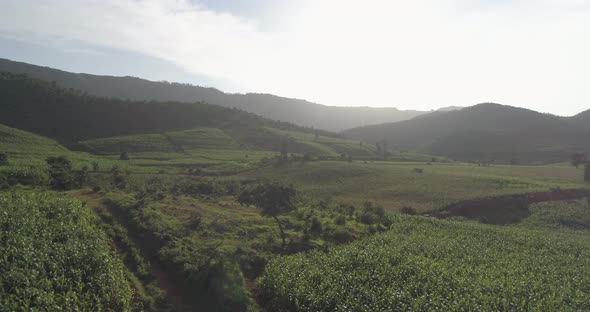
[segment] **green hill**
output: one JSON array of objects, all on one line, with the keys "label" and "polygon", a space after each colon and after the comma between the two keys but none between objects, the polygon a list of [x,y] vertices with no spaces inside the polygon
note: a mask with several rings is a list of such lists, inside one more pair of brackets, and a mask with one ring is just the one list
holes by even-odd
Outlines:
[{"label": "green hill", "polygon": [[573,116],[568,119],[573,123],[578,126],[586,129],[590,131],[590,109]]},{"label": "green hill", "polygon": [[43,137],[21,130],[5,126],[0,124],[0,151],[7,153],[20,158],[28,156],[44,155],[55,155],[69,152],[67,149],[55,141],[47,138]]},{"label": "green hill", "polygon": [[445,112],[437,112],[406,121],[351,129],[342,133],[347,136],[368,142],[386,141],[388,147],[397,150],[408,150],[419,151],[448,157],[460,160],[491,161],[506,163],[513,162],[553,162],[567,160],[573,152],[590,151],[589,131],[564,118],[540,113],[531,110],[490,103],[477,105],[457,111]]},{"label": "green hill", "polygon": [[426,113],[421,111],[405,111],[394,108],[348,107],[332,107],[297,99],[286,98],[268,94],[233,94],[225,93],[213,88],[206,88],[187,84],[150,81],[134,77],[118,77],[71,73],[55,69],[2,59],[0,59],[0,71],[18,74],[26,74],[31,77],[49,82],[54,81],[61,86],[83,91],[95,96],[110,97],[140,101],[158,101],[193,102],[200,101],[232,108],[238,108],[270,119],[290,122],[300,125],[334,131],[366,125],[405,120]]},{"label": "green hill", "polygon": [[154,133],[200,128],[219,128],[232,133],[241,143],[268,148],[277,148],[282,138],[265,130],[267,127],[312,133],[317,133],[327,136],[337,136],[332,133],[306,128],[283,122],[269,120],[237,109],[233,109],[202,103],[158,102],[143,102],[91,96],[72,90],[66,90],[46,82],[31,79],[26,76],[0,73],[0,123],[52,138],[71,146],[79,141],[106,137]]}]

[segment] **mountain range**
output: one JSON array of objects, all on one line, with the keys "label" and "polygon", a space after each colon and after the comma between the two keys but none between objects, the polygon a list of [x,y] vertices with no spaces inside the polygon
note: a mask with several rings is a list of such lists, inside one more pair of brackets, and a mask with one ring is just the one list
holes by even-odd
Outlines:
[{"label": "mountain range", "polygon": [[158,82],[128,76],[124,77],[104,76],[72,73],[55,69],[0,58],[0,72],[8,72],[16,74],[25,74],[29,77],[56,83],[63,88],[80,90],[91,95],[141,101],[148,101],[201,102],[239,109],[271,119],[289,122],[303,126],[332,131],[339,131],[354,127],[406,120],[429,112],[412,110],[399,110],[392,107],[384,108],[362,107],[339,107],[322,105],[303,100],[258,93],[236,94],[225,93],[214,88],[208,88],[180,83]]},{"label": "mountain range", "polygon": [[[81,140],[203,127],[221,128],[234,133],[243,144],[277,149],[281,142],[281,136],[268,132],[268,128],[290,130],[332,137],[346,137],[391,151],[409,151],[443,156],[455,160],[503,163],[541,163],[565,161],[574,153],[590,153],[590,109],[571,117],[563,117],[540,113],[532,110],[492,103],[485,103],[465,108],[452,106],[434,111],[400,111],[394,108],[332,107],[295,99],[291,99],[265,94],[227,94],[215,89],[177,83],[155,82],[133,77],[118,77],[68,73],[60,70],[0,59],[0,110],[0,123],[53,138],[71,147]],[[351,126],[338,134],[320,129],[340,130]]]},{"label": "mountain range", "polygon": [[520,163],[564,161],[573,153],[590,152],[590,111],[586,111],[572,117],[562,117],[541,113],[527,109],[492,103],[483,103],[457,111],[439,112],[423,115],[407,121],[355,128],[343,131],[342,135],[367,142],[379,142],[394,150],[407,150],[418,151],[465,161],[484,161]]}]

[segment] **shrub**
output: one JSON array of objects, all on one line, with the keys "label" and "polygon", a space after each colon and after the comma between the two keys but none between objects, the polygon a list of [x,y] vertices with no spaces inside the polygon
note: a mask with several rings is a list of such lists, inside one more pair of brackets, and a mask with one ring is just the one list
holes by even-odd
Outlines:
[{"label": "shrub", "polygon": [[0,152],[0,166],[5,166],[9,165],[8,156],[6,153],[2,152]]},{"label": "shrub", "polygon": [[15,185],[19,184],[24,185],[46,185],[48,178],[47,173],[43,170],[39,168],[33,167],[6,167],[4,170],[0,171],[0,176],[4,176],[8,185]]},{"label": "shrub", "polygon": [[62,190],[67,190],[71,188],[73,183],[72,165],[70,160],[63,156],[58,157],[50,157],[46,159],[49,174],[50,184],[53,189]]},{"label": "shrub", "polygon": [[124,173],[118,166],[114,165],[111,169],[111,184],[116,188],[120,189],[124,189],[126,186],[126,178]]},{"label": "shrub", "polygon": [[129,156],[128,152],[124,151],[126,152],[122,152],[120,155],[120,160],[122,160],[126,161],[130,159]]},{"label": "shrub", "polygon": [[401,208],[401,213],[409,215],[416,215],[417,212],[416,211],[414,208],[407,206],[405,206]]},{"label": "shrub", "polygon": [[346,223],[346,217],[343,215],[339,215],[335,218],[334,223],[337,225],[345,225]]},{"label": "shrub", "polygon": [[356,239],[353,233],[348,229],[344,228],[341,228],[336,230],[332,236],[333,240],[338,243],[342,244],[351,242],[355,240]]},{"label": "shrub", "polygon": [[311,221],[310,232],[315,233],[321,233],[323,229],[321,220],[316,216],[314,216]]}]

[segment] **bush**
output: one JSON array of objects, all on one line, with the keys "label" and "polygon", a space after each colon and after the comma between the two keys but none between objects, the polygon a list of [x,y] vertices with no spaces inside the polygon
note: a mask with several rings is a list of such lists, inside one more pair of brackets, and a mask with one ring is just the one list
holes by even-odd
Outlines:
[{"label": "bush", "polygon": [[6,153],[2,152],[0,152],[0,166],[5,166],[9,165],[8,156]]},{"label": "bush", "polygon": [[52,188],[58,190],[67,190],[71,188],[73,183],[72,165],[70,160],[63,156],[58,157],[50,157],[45,160],[48,166],[49,177],[49,181]]},{"label": "bush", "polygon": [[417,213],[415,209],[411,207],[407,206],[401,208],[401,213],[409,215],[416,215]]},{"label": "bush", "polygon": [[323,229],[321,220],[316,216],[314,216],[311,221],[310,232],[315,233],[317,234],[322,232]]},{"label": "bush", "polygon": [[8,185],[15,185],[19,184],[24,185],[38,185],[36,186],[46,185],[48,178],[47,173],[39,168],[33,167],[6,167],[4,170],[0,171],[0,176],[4,176],[5,180]]},{"label": "bush", "polygon": [[128,152],[122,152],[120,155],[120,160],[122,160],[126,161],[130,159],[129,156]]},{"label": "bush", "polygon": [[338,243],[342,244],[351,242],[355,240],[356,238],[352,232],[348,229],[344,228],[341,228],[336,230],[332,236],[333,240]]},{"label": "bush", "polygon": [[335,218],[334,223],[337,225],[345,225],[346,223],[346,217],[343,215],[339,215]]},{"label": "bush", "polygon": [[376,205],[369,201],[364,203],[362,211],[358,217],[358,219],[361,223],[369,225],[381,222],[385,217],[385,211],[383,207]]}]

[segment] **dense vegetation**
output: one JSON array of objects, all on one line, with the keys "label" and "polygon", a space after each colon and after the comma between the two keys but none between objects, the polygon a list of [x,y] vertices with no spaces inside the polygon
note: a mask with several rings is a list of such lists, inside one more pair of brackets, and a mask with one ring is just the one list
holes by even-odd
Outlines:
[{"label": "dense vegetation", "polygon": [[8,72],[16,74],[26,74],[31,77],[49,82],[54,81],[65,88],[80,90],[89,94],[102,97],[129,99],[137,101],[186,102],[190,103],[200,101],[222,106],[241,109],[271,119],[295,123],[300,125],[333,131],[338,131],[349,128],[367,125],[406,120],[425,113],[421,111],[405,111],[394,108],[348,107],[330,107],[302,100],[286,98],[267,94],[228,94],[213,88],[207,88],[179,83],[155,82],[133,77],[123,77],[101,76],[85,74],[75,74],[54,69],[0,59],[0,71]]},{"label": "dense vegetation", "polygon": [[[589,184],[584,181],[587,157],[579,147],[581,114],[575,121],[496,105],[485,105],[465,110],[465,114],[438,112],[407,123],[418,141],[423,140],[422,150],[433,151],[450,157],[407,151],[387,140],[355,141],[334,134],[261,118],[241,111],[200,103],[162,103],[95,97],[23,76],[0,74],[0,120],[18,128],[0,125],[0,310],[217,311],[528,310],[589,310],[590,228]],[[565,153],[576,152],[569,163],[534,166],[516,165],[516,159],[505,160],[507,147],[510,157],[521,156],[531,161],[560,160]],[[65,78],[80,79],[78,83],[122,81],[125,91],[136,78],[107,78],[63,73]],[[469,132],[479,125],[484,131],[478,143]],[[477,161],[464,164],[451,159],[468,155]],[[524,136],[536,145],[515,148]],[[443,125],[460,131],[446,134]],[[56,72],[41,68],[39,76]],[[445,136],[433,141],[433,131]],[[455,117],[467,116],[463,126]],[[169,85],[180,90],[191,86]],[[545,126],[551,135],[541,133]]]},{"label": "dense vegetation", "polygon": [[545,311],[584,311],[590,309],[590,277],[586,272],[590,270],[588,236],[575,237],[523,229],[508,229],[461,222],[440,221],[415,217],[399,216],[388,232],[347,246],[337,247],[328,252],[315,252],[279,258],[270,262],[259,282],[261,296],[268,309],[274,311],[381,311],[392,310],[435,311],[480,311],[484,310]]},{"label": "dense vegetation", "polygon": [[125,277],[122,264],[114,254],[104,233],[98,229],[94,215],[79,202],[65,197],[46,193],[14,192],[0,195],[0,262],[0,311],[128,311],[131,306],[132,291]]},{"label": "dense vegetation", "polygon": [[[31,79],[23,75],[16,75],[8,73],[0,73],[0,123],[53,138],[72,145],[80,140],[113,136],[147,133],[157,133],[168,130],[187,129],[198,127],[214,127],[234,131],[246,141],[250,139],[256,144],[257,135],[265,126],[312,132],[318,131],[280,122],[271,121],[243,111],[202,103],[158,102],[135,101],[89,96],[79,91],[63,89],[52,83]],[[323,134],[329,135],[329,133],[319,131]]]}]

